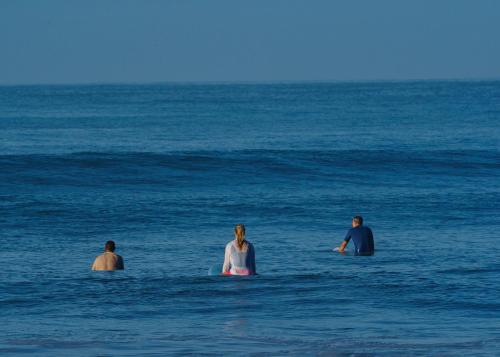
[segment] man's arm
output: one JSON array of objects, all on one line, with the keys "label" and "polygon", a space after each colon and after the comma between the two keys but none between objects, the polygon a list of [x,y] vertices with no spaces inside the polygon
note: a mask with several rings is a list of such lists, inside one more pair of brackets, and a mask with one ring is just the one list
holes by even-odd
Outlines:
[{"label": "man's arm", "polygon": [[339,248],[338,246],[338,251],[340,252],[344,252],[345,249],[348,243],[348,241],[344,240],[341,244]]},{"label": "man's arm", "polygon": [[122,257],[120,256],[118,256],[117,264],[116,269],[119,270],[124,270],[124,262]]},{"label": "man's arm", "polygon": [[338,248],[338,250],[340,253],[344,252],[345,249],[348,243],[351,238],[351,230],[349,230],[346,235],[343,242],[342,243]]},{"label": "man's arm", "polygon": [[100,264],[100,256],[99,256],[97,257],[96,257],[92,265],[92,269],[93,271],[102,270],[102,264]]}]

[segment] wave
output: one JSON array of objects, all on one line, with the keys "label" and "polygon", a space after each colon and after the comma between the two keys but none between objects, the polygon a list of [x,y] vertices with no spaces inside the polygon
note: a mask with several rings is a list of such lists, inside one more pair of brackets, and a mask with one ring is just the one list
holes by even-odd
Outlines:
[{"label": "wave", "polygon": [[397,168],[402,166],[435,167],[454,169],[472,169],[476,168],[491,169],[500,169],[500,152],[493,150],[438,150],[416,151],[376,150],[258,150],[173,152],[162,153],[146,152],[82,152],[63,154],[0,155],[0,167],[5,169],[12,168],[55,169],[59,168],[108,169],[134,167],[161,167],[182,170],[189,170],[200,171],[221,168],[230,168],[248,166],[282,172],[303,172],[320,166],[359,167],[388,167]]},{"label": "wave", "polygon": [[[33,187],[98,187],[116,189],[144,186],[161,189],[213,188],[223,192],[229,187],[239,187],[244,190],[266,187],[265,191],[271,194],[277,194],[284,189],[293,190],[298,193],[310,188],[325,189],[344,189],[348,187],[383,187],[402,190],[409,188],[442,187],[446,189],[449,179],[468,190],[473,186],[489,192],[495,191],[490,178],[498,175],[500,168],[500,154],[496,151],[416,151],[330,150],[246,150],[242,151],[209,151],[154,153],[148,152],[84,152],[55,155],[0,155],[0,188],[11,188],[17,191]],[[5,189],[4,194],[11,193],[10,189]]]}]

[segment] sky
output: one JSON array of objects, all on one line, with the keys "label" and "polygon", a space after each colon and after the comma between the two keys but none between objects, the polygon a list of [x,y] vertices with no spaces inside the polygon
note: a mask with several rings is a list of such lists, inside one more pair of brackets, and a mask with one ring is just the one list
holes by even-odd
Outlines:
[{"label": "sky", "polygon": [[33,84],[185,82],[241,82],[447,79],[500,79],[500,1],[488,0],[220,0],[0,0],[0,85]]}]

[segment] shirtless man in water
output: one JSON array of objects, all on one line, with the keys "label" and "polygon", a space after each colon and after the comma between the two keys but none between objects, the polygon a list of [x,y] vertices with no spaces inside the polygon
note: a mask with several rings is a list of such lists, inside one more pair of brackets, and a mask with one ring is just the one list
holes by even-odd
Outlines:
[{"label": "shirtless man in water", "polygon": [[110,240],[106,242],[105,246],[105,250],[103,254],[99,255],[95,260],[92,266],[92,270],[123,270],[124,268],[123,258],[121,256],[114,253],[115,249],[115,242]]}]

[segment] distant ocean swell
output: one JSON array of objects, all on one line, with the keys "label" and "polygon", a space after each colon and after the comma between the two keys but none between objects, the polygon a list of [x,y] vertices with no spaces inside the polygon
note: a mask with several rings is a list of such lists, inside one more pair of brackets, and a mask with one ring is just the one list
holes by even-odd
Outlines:
[{"label": "distant ocean swell", "polygon": [[[489,220],[483,215],[475,216],[486,209],[494,210],[500,197],[492,180],[498,173],[500,166],[499,152],[485,150],[453,151],[302,150],[247,150],[243,151],[218,151],[151,153],[135,153],[91,152],[56,155],[0,155],[0,185],[4,187],[0,208],[7,225],[16,226],[28,219],[64,219],[70,222],[77,222],[83,219],[97,224],[106,218],[111,222],[127,217],[127,225],[136,222],[144,224],[183,217],[206,222],[218,222],[226,216],[238,213],[244,217],[258,217],[270,222],[306,222],[312,219],[325,219],[336,208],[352,201],[356,206],[376,216],[381,209],[390,211],[392,216],[413,223],[431,221],[433,212],[439,212],[442,217],[456,224],[472,224]],[[9,195],[9,187],[13,188],[19,195]],[[25,196],[36,189],[37,196]],[[156,190],[164,195],[155,195]]]},{"label": "distant ocean swell", "polygon": [[[158,153],[138,152],[124,153],[102,152],[87,152],[52,155],[37,154],[29,155],[0,155],[0,175],[37,176],[43,177],[58,172],[64,176],[79,173],[100,173],[114,180],[122,176],[141,176],[141,172],[169,172],[173,174],[185,172],[194,176],[200,173],[205,173],[209,175],[225,173],[229,175],[233,172],[252,174],[259,172],[284,176],[298,174],[328,173],[336,170],[347,172],[351,169],[370,172],[382,172],[388,170],[396,172],[427,172],[436,174],[445,173],[468,175],[476,175],[487,174],[490,170],[494,172],[500,168],[500,153],[496,151],[473,150],[455,151],[444,150],[416,151],[339,150],[246,150],[242,151],[215,151]],[[151,184],[157,180],[152,175]]]}]

